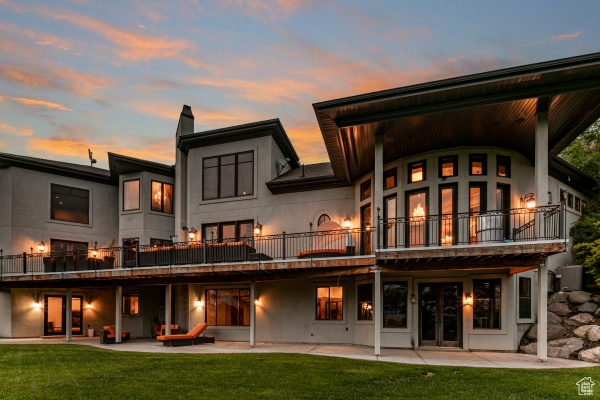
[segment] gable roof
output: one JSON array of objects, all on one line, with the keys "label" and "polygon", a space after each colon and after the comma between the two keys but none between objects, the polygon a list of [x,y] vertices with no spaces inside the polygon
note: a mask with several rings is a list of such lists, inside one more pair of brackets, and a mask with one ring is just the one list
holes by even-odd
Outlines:
[{"label": "gable roof", "polygon": [[266,183],[267,187],[273,194],[277,194],[304,191],[323,189],[335,187],[348,186],[349,184],[338,179],[335,175],[330,162],[305,165],[287,171],[281,175]]},{"label": "gable roof", "polygon": [[175,177],[175,170],[174,166],[131,157],[117,154],[109,152],[108,155],[109,166],[111,178],[118,182],[119,175],[125,174],[127,173],[145,171],[154,173],[160,175],[171,177]]}]

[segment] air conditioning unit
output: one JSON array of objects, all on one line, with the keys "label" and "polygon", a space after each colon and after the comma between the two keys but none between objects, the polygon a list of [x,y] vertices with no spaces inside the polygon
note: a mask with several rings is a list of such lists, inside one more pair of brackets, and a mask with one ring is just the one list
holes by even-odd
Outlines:
[{"label": "air conditioning unit", "polygon": [[560,291],[575,291],[583,289],[584,279],[584,269],[582,265],[572,265],[568,266],[561,266],[556,268],[555,272],[556,276],[557,288]]}]

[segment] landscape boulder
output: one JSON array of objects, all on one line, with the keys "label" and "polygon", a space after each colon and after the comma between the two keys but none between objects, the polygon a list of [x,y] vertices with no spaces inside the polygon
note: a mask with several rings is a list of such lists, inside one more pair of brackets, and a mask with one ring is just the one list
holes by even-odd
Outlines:
[{"label": "landscape boulder", "polygon": [[574,291],[569,293],[569,301],[574,304],[582,304],[591,301],[591,294],[587,292],[583,291]]},{"label": "landscape boulder", "polygon": [[600,363],[600,347],[596,347],[591,349],[581,351],[578,355],[578,359],[582,361],[586,361],[596,363]]},{"label": "landscape boulder", "polygon": [[549,357],[554,357],[568,359],[570,358],[571,354],[582,349],[584,343],[583,339],[579,338],[568,338],[564,339],[554,340],[548,343],[548,351],[547,353]]},{"label": "landscape boulder", "polygon": [[565,303],[567,302],[569,297],[569,293],[565,292],[555,292],[548,300],[548,304],[557,303]]},{"label": "landscape boulder", "polygon": [[598,307],[599,306],[592,302],[587,302],[583,304],[582,304],[578,307],[578,311],[580,312],[589,313],[594,313],[597,311]]},{"label": "landscape boulder", "polygon": [[586,336],[590,330],[590,329],[594,327],[596,325],[583,325],[585,326],[581,326],[573,330],[573,334],[577,337],[586,339],[585,338]]},{"label": "landscape boulder", "polygon": [[527,354],[537,355],[537,344],[536,342],[528,344],[520,346],[520,350],[521,350]]},{"label": "landscape boulder", "polygon": [[547,310],[556,314],[563,317],[571,313],[571,311],[567,303],[553,303],[548,305]]},{"label": "landscape boulder", "polygon": [[[547,324],[547,340],[551,340],[560,338],[567,334],[567,329],[560,325],[554,324]],[[527,339],[528,338],[532,340],[537,340],[538,335],[537,330],[537,324],[532,326],[527,335]]]},{"label": "landscape boulder", "polygon": [[594,319],[593,315],[588,313],[581,313],[573,316],[564,321],[564,325],[575,327],[577,327],[590,324]]},{"label": "landscape boulder", "polygon": [[596,341],[600,341],[600,326],[595,325],[589,330],[587,334],[587,338],[588,340],[596,342]]},{"label": "landscape boulder", "polygon": [[556,314],[552,312],[548,312],[547,315],[547,323],[550,324],[556,324],[558,325],[562,323],[562,318]]}]

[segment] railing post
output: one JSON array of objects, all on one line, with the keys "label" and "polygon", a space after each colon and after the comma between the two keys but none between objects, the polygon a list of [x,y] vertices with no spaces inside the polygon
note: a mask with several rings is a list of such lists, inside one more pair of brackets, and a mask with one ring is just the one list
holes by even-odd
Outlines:
[{"label": "railing post", "polygon": [[377,249],[381,249],[380,232],[381,219],[380,216],[380,210],[378,206],[377,211],[377,217],[376,236],[377,234],[376,247]]},{"label": "railing post", "polygon": [[135,245],[135,250],[136,254],[134,266],[137,268],[139,267],[139,257],[140,253],[139,248],[139,243],[138,243],[136,244]]},{"label": "railing post", "polygon": [[207,259],[206,256],[207,248],[206,239],[207,238],[203,237],[202,242],[203,243],[202,250],[202,263],[205,264],[207,263]]},{"label": "railing post", "polygon": [[27,253],[25,252],[23,252],[23,274],[26,274],[27,272]]},{"label": "railing post", "polygon": [[282,234],[282,259],[285,260],[286,258],[286,234],[285,230]]}]

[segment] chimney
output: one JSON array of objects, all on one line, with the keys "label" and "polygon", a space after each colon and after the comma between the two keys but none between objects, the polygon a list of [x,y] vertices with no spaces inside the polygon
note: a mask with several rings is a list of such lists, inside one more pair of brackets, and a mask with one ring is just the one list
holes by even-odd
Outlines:
[{"label": "chimney", "polygon": [[194,117],[192,113],[191,107],[187,105],[184,105],[181,113],[178,125],[176,135],[177,140],[182,136],[192,134],[194,133]]}]

